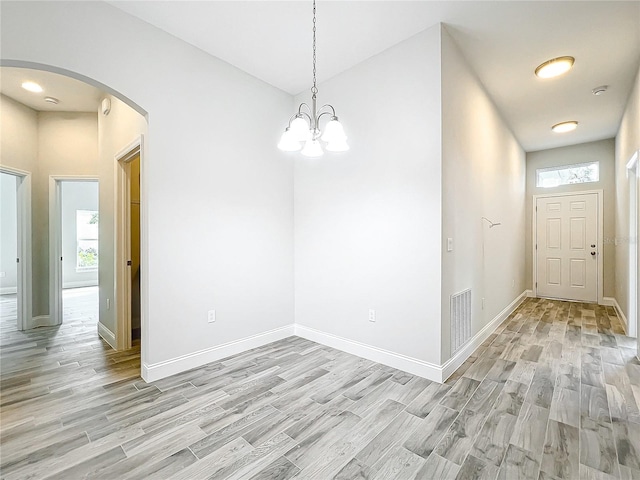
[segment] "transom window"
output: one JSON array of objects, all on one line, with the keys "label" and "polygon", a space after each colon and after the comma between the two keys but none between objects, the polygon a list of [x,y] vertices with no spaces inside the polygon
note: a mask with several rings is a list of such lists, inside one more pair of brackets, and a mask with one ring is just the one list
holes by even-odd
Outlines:
[{"label": "transom window", "polygon": [[585,163],[540,169],[536,169],[536,187],[548,188],[571,184],[594,182],[599,182],[599,162],[593,162]]}]

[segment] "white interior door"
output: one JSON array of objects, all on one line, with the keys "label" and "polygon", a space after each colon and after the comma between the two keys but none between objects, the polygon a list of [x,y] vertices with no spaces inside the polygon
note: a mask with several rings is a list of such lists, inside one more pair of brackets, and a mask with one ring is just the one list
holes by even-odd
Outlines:
[{"label": "white interior door", "polygon": [[536,240],[537,296],[598,303],[598,193],[593,193],[546,197],[537,197],[536,202]]}]

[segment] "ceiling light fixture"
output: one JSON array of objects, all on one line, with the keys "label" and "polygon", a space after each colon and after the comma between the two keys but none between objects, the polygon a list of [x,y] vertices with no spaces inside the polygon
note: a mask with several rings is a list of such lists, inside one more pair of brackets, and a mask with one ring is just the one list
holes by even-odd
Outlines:
[{"label": "ceiling light fixture", "polygon": [[48,96],[44,98],[44,101],[52,104],[56,104],[56,106],[59,102],[59,99],[53,97]]},{"label": "ceiling light fixture", "polygon": [[577,128],[578,122],[576,121],[565,121],[567,122],[563,122],[553,125],[551,128],[552,131],[556,133],[565,133],[573,131]]},{"label": "ceiling light fixture", "polygon": [[22,88],[28,91],[35,93],[39,93],[43,92],[43,88],[38,84],[32,81],[26,81],[21,84]]},{"label": "ceiling light fixture", "polygon": [[564,74],[574,66],[575,58],[570,56],[562,56],[547,61],[538,66],[535,70],[535,75],[541,78],[552,78]]},{"label": "ceiling light fixture", "polygon": [[596,96],[599,96],[606,92],[608,88],[608,85],[603,85],[598,87],[597,87],[592,90],[592,94]]},{"label": "ceiling light fixture", "polygon": [[[332,152],[343,152],[348,150],[347,138],[333,106],[326,104],[317,109],[316,60],[316,0],[313,0],[313,85],[311,89],[312,97],[311,107],[305,103],[300,104],[298,112],[290,118],[288,126],[285,130],[278,144],[278,148],[284,151],[297,151],[302,148],[301,154],[310,157],[318,157],[323,155],[323,149],[319,139],[327,143],[326,150]],[[325,126],[324,132],[320,130],[320,119],[327,114],[330,118]]]}]

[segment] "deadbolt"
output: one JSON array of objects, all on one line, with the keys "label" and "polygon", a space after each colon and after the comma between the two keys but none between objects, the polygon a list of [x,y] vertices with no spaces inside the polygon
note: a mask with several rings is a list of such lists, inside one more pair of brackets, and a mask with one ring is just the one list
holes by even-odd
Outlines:
[{"label": "deadbolt", "polygon": [[591,244],[591,247],[594,248],[597,246],[595,244]]}]

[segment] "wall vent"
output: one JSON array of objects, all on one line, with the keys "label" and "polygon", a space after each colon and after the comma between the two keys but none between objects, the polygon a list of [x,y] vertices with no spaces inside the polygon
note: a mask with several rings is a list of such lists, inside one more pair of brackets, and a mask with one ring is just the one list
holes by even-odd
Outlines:
[{"label": "wall vent", "polygon": [[450,312],[451,318],[451,353],[452,355],[470,339],[471,333],[471,288],[450,296],[451,298]]}]

